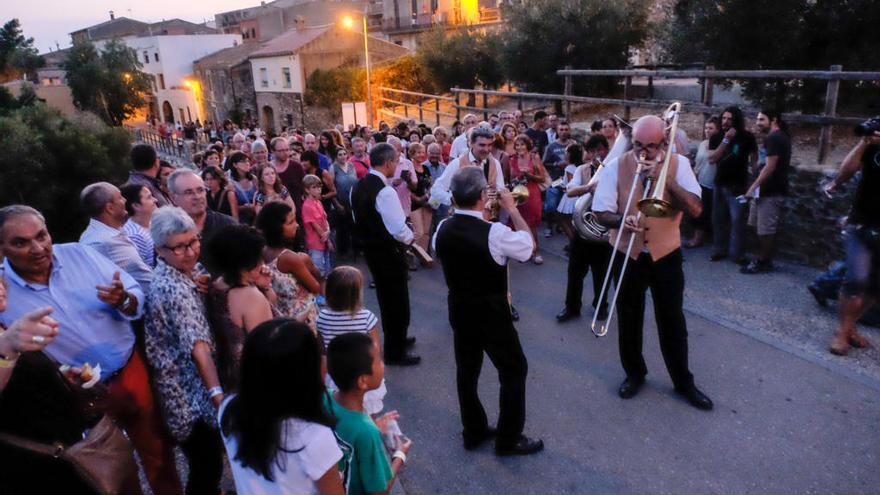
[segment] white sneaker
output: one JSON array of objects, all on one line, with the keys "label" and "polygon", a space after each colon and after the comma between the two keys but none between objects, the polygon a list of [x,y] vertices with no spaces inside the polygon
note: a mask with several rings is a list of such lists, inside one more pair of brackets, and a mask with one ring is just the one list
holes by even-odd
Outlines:
[{"label": "white sneaker", "polygon": [[545,228],[544,231],[544,237],[546,238],[550,238],[553,234],[553,233],[552,229],[548,228]]},{"label": "white sneaker", "polygon": [[535,265],[541,265],[545,262],[544,261],[541,255],[536,255],[535,257],[534,255],[533,261]]}]

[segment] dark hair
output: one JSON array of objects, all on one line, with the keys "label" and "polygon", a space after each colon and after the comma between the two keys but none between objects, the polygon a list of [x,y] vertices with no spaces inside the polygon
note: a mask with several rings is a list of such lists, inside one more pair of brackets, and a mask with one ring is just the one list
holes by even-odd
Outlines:
[{"label": "dark hair", "polygon": [[320,172],[320,159],[318,154],[314,151],[309,150],[302,153],[300,157],[300,162],[304,164],[307,162],[313,166],[315,170]]},{"label": "dark hair", "polygon": [[524,134],[519,134],[514,138],[514,143],[522,142],[526,147],[529,152],[534,148],[534,143],[528,135]]},{"label": "dark hair", "polygon": [[590,130],[591,128],[591,132],[597,132],[601,131],[603,121],[601,120],[594,120],[591,125]]},{"label": "dark hair", "polygon": [[601,147],[609,148],[608,140],[604,136],[600,134],[591,135],[584,145],[584,151],[592,151]]},{"label": "dark hair", "polygon": [[721,116],[724,113],[731,113],[732,117],[732,127],[739,132],[744,130],[744,118],[743,114],[741,110],[738,106],[733,105],[727,107],[723,110]]},{"label": "dark hair", "polygon": [[120,187],[120,192],[125,200],[125,208],[128,215],[133,216],[135,212],[134,211],[133,204],[140,204],[141,200],[140,198],[141,191],[148,186],[140,184],[126,184]]},{"label": "dark hair", "polygon": [[548,116],[548,112],[541,110],[539,110],[535,112],[534,116],[533,121],[537,121],[542,119]]},{"label": "dark hair", "polygon": [[[321,132],[318,138],[318,152],[335,159],[336,155],[337,146],[335,142],[335,136],[328,130],[326,130]],[[320,138],[323,138],[327,139],[328,144],[325,148],[320,142]]]},{"label": "dark hair", "polygon": [[373,358],[370,351],[374,343],[371,337],[364,333],[352,332],[337,336],[330,343],[327,350],[327,362],[328,372],[340,391],[345,392],[353,390],[357,385],[357,381],[360,376],[372,374]]},{"label": "dark hair", "polygon": [[262,251],[265,244],[264,238],[254,228],[244,225],[229,225],[216,232],[209,240],[206,247],[206,253],[212,268],[220,273],[229,286],[236,287],[241,285],[241,271],[252,269],[262,262]]},{"label": "dark hair", "polygon": [[254,180],[253,173],[249,172],[244,177],[241,177],[239,171],[235,168],[235,164],[250,160],[243,151],[234,151],[229,156],[227,160],[227,168],[230,172],[232,179],[236,181],[246,179]]},{"label": "dark hair", "polygon": [[255,174],[257,181],[258,191],[264,194],[266,194],[264,190],[265,184],[263,181],[263,173],[265,169],[270,168],[275,171],[276,179],[272,187],[273,191],[278,194],[282,194],[282,188],[281,179],[278,175],[278,173],[274,166],[270,163],[265,164],[265,165],[258,167]]},{"label": "dark hair", "polygon": [[450,188],[455,204],[463,208],[470,208],[476,205],[481,197],[482,193],[486,186],[486,179],[479,167],[466,167],[458,170],[453,176],[450,182]]},{"label": "dark hair", "polygon": [[139,171],[144,171],[152,168],[158,155],[155,149],[150,144],[139,144],[132,147],[130,154],[130,157],[134,170]]},{"label": "dark hair", "polygon": [[717,116],[711,116],[707,119],[706,123],[710,123],[714,124],[720,131],[721,122],[720,118]]},{"label": "dark hair", "polygon": [[214,165],[210,165],[205,167],[202,171],[201,176],[203,180],[209,176],[210,176],[216,180],[220,183],[220,188],[221,192],[226,188],[228,184],[228,180],[226,174],[218,167]]},{"label": "dark hair", "polygon": [[283,227],[288,215],[293,211],[292,207],[286,203],[277,201],[273,201],[265,204],[257,215],[256,220],[256,227],[261,232],[265,239],[266,245],[272,248],[280,248],[286,246],[286,241],[283,234]]},{"label": "dark hair", "polygon": [[391,145],[383,142],[375,145],[370,152],[370,163],[373,168],[383,166],[388,162],[393,160],[397,152]]},{"label": "dark hair", "polygon": [[614,128],[619,128],[619,125],[616,119],[612,116],[608,116],[602,120],[602,124],[604,124],[604,122],[608,121],[612,122]]},{"label": "dark hair", "polygon": [[221,156],[220,152],[215,149],[216,148],[212,146],[212,147],[205,151],[203,155],[203,162],[205,162],[206,163],[208,158],[215,155],[219,157]]},{"label": "dark hair", "polygon": [[783,120],[781,111],[775,108],[762,108],[760,112],[766,116],[771,123],[775,119],[781,131],[787,135],[789,134],[788,126],[786,122]]},{"label": "dark hair", "polygon": [[565,151],[569,158],[568,162],[573,165],[579,165],[583,163],[583,157],[584,149],[580,144],[576,143],[572,143],[566,147]]},{"label": "dark hair", "polygon": [[327,277],[325,284],[326,303],[329,308],[335,311],[345,311],[349,312],[353,315],[362,308],[362,301],[363,275],[357,268],[350,266],[340,266],[333,269]]},{"label": "dark hair", "polygon": [[321,374],[321,346],[316,336],[305,324],[289,318],[276,318],[260,324],[246,337],[241,358],[239,392],[228,403],[219,422],[224,435],[236,438],[237,451],[231,455],[234,460],[262,475],[267,481],[273,481],[273,464],[281,471],[288,469],[283,463],[284,456],[278,454],[290,452],[283,441],[285,420],[293,418],[330,427],[335,426],[335,420],[324,410],[323,403],[326,391]]}]

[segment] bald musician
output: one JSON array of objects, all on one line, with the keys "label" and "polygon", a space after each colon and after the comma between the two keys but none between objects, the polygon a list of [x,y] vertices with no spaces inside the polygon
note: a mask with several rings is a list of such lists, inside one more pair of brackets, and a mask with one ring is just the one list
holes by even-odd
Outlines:
[{"label": "bald musician", "polygon": [[[599,222],[611,229],[617,229],[625,215],[624,234],[618,249],[624,253],[632,233],[635,237],[630,261],[621,281],[620,272],[624,256],[616,256],[615,267],[616,282],[620,291],[618,300],[619,354],[626,376],[618,391],[620,398],[627,399],[635,396],[644,382],[647,370],[642,353],[643,329],[646,289],[651,289],[662,354],[676,391],[697,409],[712,410],[713,402],[698,390],[688,366],[688,347],[686,323],[682,308],[684,285],[679,225],[684,212],[696,218],[701,212],[701,190],[687,158],[679,154],[673,154],[669,163],[664,199],[672,203],[672,216],[656,218],[638,216],[637,202],[643,197],[644,177],[651,177],[655,184],[665,155],[670,149],[666,136],[664,121],[655,116],[644,116],[634,124],[632,138],[632,150],[607,163],[593,200],[593,207]],[[646,154],[646,163],[630,205],[625,205],[637,168],[637,156]],[[612,230],[610,240],[612,246],[619,232]]]}]

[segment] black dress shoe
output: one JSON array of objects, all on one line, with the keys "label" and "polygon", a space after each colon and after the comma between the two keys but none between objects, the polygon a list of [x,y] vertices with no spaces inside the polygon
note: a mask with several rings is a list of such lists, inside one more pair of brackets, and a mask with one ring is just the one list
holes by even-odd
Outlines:
[{"label": "black dress shoe", "polygon": [[386,358],[386,365],[403,366],[411,366],[420,364],[421,360],[420,356],[412,354],[406,354],[400,357],[390,358]]},{"label": "black dress shoe", "polygon": [[712,401],[698,389],[694,386],[686,390],[676,389],[677,393],[682,396],[694,407],[698,409],[707,411],[712,410],[714,406]]},{"label": "black dress shoe", "polygon": [[715,262],[725,259],[728,256],[725,254],[717,253],[710,255],[710,261]]},{"label": "black dress shoe", "polygon": [[511,317],[513,321],[519,321],[520,317],[519,313],[513,305],[510,305]]},{"label": "black dress shoe", "polygon": [[538,439],[531,439],[528,437],[521,435],[518,441],[511,445],[504,445],[496,443],[495,451],[496,455],[501,456],[530,455],[539,452],[544,449],[544,444],[542,440]]},{"label": "black dress shoe", "polygon": [[497,436],[497,429],[493,427],[488,427],[482,434],[475,436],[464,437],[464,446],[465,450],[471,451],[476,449],[488,440]]},{"label": "black dress shoe", "polygon": [[556,315],[556,320],[561,323],[567,321],[576,317],[580,316],[580,312],[569,311],[566,307]]},{"label": "black dress shoe", "polygon": [[618,392],[619,397],[623,399],[629,399],[635,396],[644,382],[644,380],[637,380],[626,378],[619,387]]},{"label": "black dress shoe", "polygon": [[415,345],[416,341],[416,337],[407,337],[405,341],[405,345],[408,349],[409,348]]}]

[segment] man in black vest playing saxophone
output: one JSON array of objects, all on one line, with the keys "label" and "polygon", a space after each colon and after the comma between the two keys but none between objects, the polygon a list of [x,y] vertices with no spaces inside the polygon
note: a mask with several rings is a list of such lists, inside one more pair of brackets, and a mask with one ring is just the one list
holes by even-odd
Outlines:
[{"label": "man in black vest playing saxophone", "polygon": [[[543,450],[543,442],[522,435],[525,419],[525,393],[527,365],[511,315],[508,299],[507,257],[526,262],[531,257],[533,244],[529,228],[518,211],[513,198],[505,188],[499,191],[500,204],[510,215],[515,231],[500,223],[486,222],[482,216],[487,198],[487,182],[481,169],[476,167],[465,167],[456,172],[451,181],[450,188],[455,206],[455,214],[439,224],[434,240],[435,251],[442,263],[444,275],[449,289],[448,299],[449,319],[453,332],[457,374],[457,384],[465,449],[472,450],[497,434],[495,449],[497,455],[527,455]],[[478,395],[478,382],[485,351],[497,369],[501,385],[498,430],[489,426],[485,412]]]},{"label": "man in black vest playing saxophone", "polygon": [[410,310],[408,288],[408,267],[405,257],[406,246],[413,243],[413,233],[406,223],[406,219],[397,194],[388,182],[395,172],[398,161],[398,152],[389,144],[379,143],[370,152],[371,171],[351,191],[351,204],[355,223],[353,233],[363,251],[376,288],[384,337],[384,356],[386,364],[407,366],[419,364],[420,356],[407,353],[407,347],[415,343],[415,338],[408,338],[407,333],[410,320]]}]

